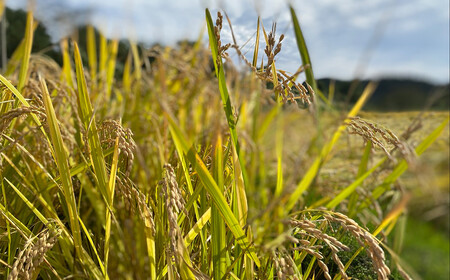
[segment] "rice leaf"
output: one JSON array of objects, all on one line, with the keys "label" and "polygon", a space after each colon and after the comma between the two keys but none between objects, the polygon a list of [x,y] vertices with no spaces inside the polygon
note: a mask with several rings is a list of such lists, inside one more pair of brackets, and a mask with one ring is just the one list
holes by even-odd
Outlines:
[{"label": "rice leaf", "polygon": [[4,179],[17,194],[22,201],[28,206],[40,221],[44,224],[49,224],[49,220],[34,206],[32,202],[31,203],[27,197],[12,183],[6,178],[4,178]]},{"label": "rice leaf", "polygon": [[113,205],[113,201],[115,189],[115,185],[118,168],[119,148],[119,138],[117,137],[115,141],[113,157],[108,185],[109,192],[108,203],[109,207],[106,208],[106,215],[105,234],[104,257],[104,261],[105,271],[104,269],[105,278],[109,278],[107,272],[108,267],[109,251],[111,228],[111,221]]},{"label": "rice leaf", "polygon": [[[372,148],[372,141],[368,140],[365,147],[364,152],[362,156],[360,164],[358,169],[357,178],[361,177],[364,173],[366,173],[369,161]],[[356,209],[356,205],[359,195],[355,192],[353,192],[349,200],[348,211],[349,215],[347,216],[352,217]]]},{"label": "rice leaf", "polygon": [[257,21],[257,26],[255,42],[254,50],[253,55],[252,62],[252,66],[256,68],[257,67],[257,63],[259,50],[260,30],[260,27],[261,19],[259,15]]},{"label": "rice leaf", "polygon": [[190,148],[185,139],[185,138],[172,117],[166,111],[165,115],[169,121],[169,129],[175,144],[179,146],[197,173],[204,186],[210,195],[223,218],[239,244],[239,245],[255,262],[258,267],[260,266],[260,262],[254,251],[254,247],[249,243],[247,238],[238,221],[234,215],[219,188],[201,159],[192,147]]},{"label": "rice leaf", "polygon": [[96,257],[99,264],[101,270],[103,274],[103,276],[107,274],[106,273],[105,267],[102,262],[97,250],[94,242],[89,231],[86,227],[84,223],[81,218],[82,217],[79,217],[79,221],[81,228],[83,231],[91,247],[90,249],[94,252],[94,254]]},{"label": "rice leaf", "polygon": [[[10,265],[12,264],[14,257],[12,253],[12,245],[11,228],[10,224],[8,220],[4,219],[6,225],[7,243],[7,263],[5,263],[6,268],[7,266],[6,273],[8,276],[10,272]],[[5,186],[2,172],[0,172],[1,187],[2,193],[3,202],[4,202],[7,213],[8,211],[8,201],[6,195]]]},{"label": "rice leaf", "polygon": [[106,87],[106,100],[110,100],[111,98],[111,94],[114,77],[115,70],[116,66],[116,61],[118,49],[118,40],[112,40],[110,43],[109,48],[109,52],[107,66]]},{"label": "rice leaf", "polygon": [[328,100],[318,88],[316,81],[314,77],[313,70],[309,54],[303,33],[300,27],[300,24],[295,11],[291,5],[290,9],[294,30],[295,36],[299,52],[301,56],[306,77],[306,82],[311,86],[315,93],[319,95],[322,100],[329,105],[330,105]]},{"label": "rice leaf", "polygon": [[131,53],[129,53],[125,62],[124,67],[122,79],[123,86],[126,92],[131,92],[131,66],[132,58]]},{"label": "rice leaf", "polygon": [[95,31],[93,26],[92,25],[88,25],[86,29],[86,35],[87,49],[88,59],[90,74],[92,80],[92,84],[91,91],[95,91],[96,87],[97,79],[97,55]]},{"label": "rice leaf", "polygon": [[32,48],[33,40],[33,14],[30,10],[27,14],[27,19],[26,23],[25,36],[24,47],[22,55],[22,60],[20,69],[19,73],[18,90],[20,92],[22,92],[24,88],[28,78],[28,74],[29,62]]},{"label": "rice leaf", "polygon": [[201,231],[206,224],[210,221],[211,217],[211,208],[207,208],[209,209],[198,219],[196,223],[186,235],[184,238],[185,246],[187,247],[191,244]]},{"label": "rice leaf", "polygon": [[141,64],[141,60],[139,56],[138,48],[135,42],[130,42],[131,49],[133,57],[134,68],[134,72],[133,75],[136,81],[140,82],[142,77]]},{"label": "rice leaf", "polygon": [[[14,51],[10,58],[9,57],[8,63],[6,69],[4,73],[4,76],[8,77],[16,71],[16,69],[20,63],[22,58],[25,51],[25,44],[26,38],[22,38],[21,42],[20,43]],[[33,34],[39,24],[37,21],[33,21]]]},{"label": "rice leaf", "polygon": [[[211,235],[212,253],[213,271],[214,279],[222,279],[225,274],[227,266],[226,253],[226,237],[225,224],[218,208],[214,204],[211,208]],[[214,179],[217,183],[218,188],[221,193],[224,193],[223,162],[222,139],[219,134],[215,147],[214,177]]]},{"label": "rice leaf", "polygon": [[72,69],[70,57],[69,52],[68,40],[67,39],[63,39],[60,43],[62,53],[63,61],[63,66],[62,68],[64,76],[63,75],[64,79],[72,89],[75,89],[72,74]]},{"label": "rice leaf", "polygon": [[43,100],[47,117],[51,140],[54,148],[54,154],[61,179],[63,190],[64,198],[67,204],[69,217],[76,254],[80,256],[82,248],[82,243],[79,223],[78,220],[78,214],[74,192],[71,179],[68,161],[68,157],[61,134],[56,116],[45,81],[40,75],[39,77],[40,84],[43,95]]},{"label": "rice leaf", "polygon": [[108,57],[108,46],[107,39],[100,32],[99,37],[100,41],[99,48],[99,64],[98,68],[99,74],[99,88],[103,88],[104,84],[106,81],[106,73]]},{"label": "rice leaf", "polygon": [[90,151],[90,156],[93,168],[98,181],[98,185],[100,192],[106,201],[109,196],[108,182],[104,157],[98,133],[93,109],[90,100],[86,83],[84,71],[78,46],[76,42],[74,44],[74,51],[77,81],[78,93],[77,97],[79,114],[84,127],[88,134],[88,140]]}]

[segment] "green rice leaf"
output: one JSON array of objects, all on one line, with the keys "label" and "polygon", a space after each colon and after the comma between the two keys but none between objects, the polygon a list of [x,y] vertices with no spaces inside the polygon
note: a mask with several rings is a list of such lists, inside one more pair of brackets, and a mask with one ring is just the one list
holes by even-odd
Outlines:
[{"label": "green rice leaf", "polygon": [[[214,279],[222,279],[225,274],[227,266],[226,253],[226,237],[225,224],[222,217],[219,209],[214,205],[211,208],[211,235],[212,253],[213,269]],[[215,147],[214,177],[218,187],[219,191],[224,192],[223,163],[222,139],[220,135],[219,135],[216,142]]]},{"label": "green rice leaf", "polygon": [[72,75],[72,69],[70,57],[69,52],[68,40],[67,39],[63,39],[60,44],[62,53],[63,61],[63,66],[62,68],[64,76],[63,75],[64,79],[72,89],[75,89],[73,80]]},{"label": "green rice leaf", "polygon": [[290,5],[290,10],[292,18],[297,45],[299,50],[305,71],[306,79],[307,83],[311,86],[315,93],[317,93],[322,100],[328,104],[330,104],[328,100],[318,88],[316,81],[314,77],[313,70],[309,54],[303,33],[300,27],[300,24],[294,9]]},{"label": "green rice leaf", "polygon": [[115,141],[113,159],[112,161],[110,175],[108,185],[109,192],[108,203],[109,207],[106,208],[106,215],[105,234],[104,257],[104,264],[105,268],[104,270],[105,278],[109,278],[107,273],[109,256],[111,231],[111,222],[113,205],[113,201],[115,189],[115,185],[118,168],[119,148],[119,138],[117,137]]},{"label": "green rice leaf", "polygon": [[86,84],[85,75],[78,46],[76,42],[74,44],[74,51],[78,92],[77,98],[78,102],[78,109],[81,120],[88,135],[88,141],[90,149],[90,156],[95,174],[97,178],[99,189],[106,202],[109,196],[108,182],[104,157],[99,137],[97,130],[95,118]]},{"label": "green rice leaf", "polygon": [[76,254],[81,255],[82,243],[79,223],[78,220],[78,214],[74,192],[71,179],[68,161],[68,155],[64,146],[64,145],[56,116],[45,81],[41,76],[39,76],[40,84],[43,95],[43,100],[45,107],[50,134],[51,138],[51,142],[54,148],[54,154],[61,179],[63,190],[64,198],[67,204],[69,217]]},{"label": "green rice leaf", "polygon": [[90,74],[92,81],[92,86],[91,90],[95,90],[96,86],[97,78],[97,54],[95,32],[94,28],[92,25],[88,25],[86,31],[86,35],[87,49],[88,59]]},{"label": "green rice leaf", "polygon": [[24,47],[22,55],[22,61],[19,73],[18,90],[20,92],[22,92],[24,88],[28,78],[28,73],[29,63],[31,52],[33,41],[33,14],[30,10],[27,14],[27,19],[25,32],[25,36]]},{"label": "green rice leaf", "polygon": [[256,265],[260,267],[260,262],[254,251],[254,247],[249,243],[247,238],[238,221],[231,210],[225,198],[204,163],[195,151],[194,147],[189,147],[182,133],[172,117],[166,112],[166,116],[169,121],[169,129],[175,144],[179,146],[197,173],[201,181],[213,200],[216,207],[217,207],[226,223],[233,234],[240,247],[254,260]]}]

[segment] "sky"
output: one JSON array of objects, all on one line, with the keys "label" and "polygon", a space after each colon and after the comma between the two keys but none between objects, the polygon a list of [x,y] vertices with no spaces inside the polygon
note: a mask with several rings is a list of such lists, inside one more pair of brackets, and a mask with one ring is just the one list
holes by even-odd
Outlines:
[{"label": "sky", "polygon": [[[273,22],[277,22],[277,34],[285,33],[282,50],[276,59],[276,64],[279,69],[295,72],[301,64],[301,60],[293,32],[288,4],[292,4],[298,16],[307,44],[316,78],[331,78],[349,80],[356,78],[365,79],[373,79],[386,77],[413,78],[440,84],[449,83],[449,0],[372,0],[368,1],[354,0],[320,0],[316,1],[304,0],[289,1],[285,0],[209,0],[35,0],[35,17],[46,25],[54,41],[69,34],[75,26],[91,23],[111,37],[128,38],[149,44],[160,43],[171,45],[182,39],[197,40],[205,23],[204,8],[210,7],[214,18],[216,9],[224,9],[230,18],[235,36],[244,53],[251,59],[255,38],[257,16],[260,15],[266,30],[270,30]],[[27,8],[28,0],[7,0],[5,4],[11,8]],[[221,36],[223,44],[232,42],[230,30],[225,20]],[[237,64],[237,56],[230,50],[230,55]],[[264,41],[262,37],[260,45],[264,49]]]}]

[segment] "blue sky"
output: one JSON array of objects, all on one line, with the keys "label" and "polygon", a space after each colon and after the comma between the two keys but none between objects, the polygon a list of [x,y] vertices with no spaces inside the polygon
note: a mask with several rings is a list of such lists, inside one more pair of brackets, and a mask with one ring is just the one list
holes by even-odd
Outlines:
[{"label": "blue sky", "polygon": [[[342,79],[392,77],[408,77],[422,79],[437,83],[449,83],[449,0],[372,0],[368,1],[354,0],[322,0],[316,1],[290,1],[296,10],[308,45],[315,73],[318,78],[329,77]],[[50,31],[55,40],[69,33],[75,24],[93,23],[110,36],[130,38],[148,43],[162,42],[170,45],[183,38],[197,39],[204,24],[204,8],[209,7],[213,9],[224,8],[231,19],[238,44],[243,46],[250,38],[250,42],[242,48],[250,58],[255,35],[257,14],[261,14],[265,28],[270,29],[272,22],[277,21],[278,34],[285,33],[282,50],[276,62],[279,68],[294,72],[301,63],[292,30],[290,14],[285,0],[227,0],[219,1],[197,0],[108,0],[35,0],[36,17],[50,26]],[[27,6],[28,0],[7,0],[6,5],[12,8],[23,8]],[[231,33],[225,23],[221,41],[231,42]]]}]

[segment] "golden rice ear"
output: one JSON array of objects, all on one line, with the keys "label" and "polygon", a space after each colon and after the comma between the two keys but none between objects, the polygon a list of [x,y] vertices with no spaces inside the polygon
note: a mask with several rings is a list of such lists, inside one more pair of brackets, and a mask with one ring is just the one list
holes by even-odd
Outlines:
[{"label": "golden rice ear", "polygon": [[25,244],[23,249],[19,252],[17,257],[11,269],[11,271],[8,277],[8,280],[25,279],[32,279],[35,270],[46,260],[45,256],[48,251],[56,244],[61,233],[61,231],[57,231],[45,229],[34,237],[29,239]]},{"label": "golden rice ear", "polygon": [[355,134],[361,136],[365,141],[369,141],[381,149],[389,158],[395,162],[395,158],[392,156],[390,151],[398,150],[404,158],[408,163],[410,165],[414,165],[416,157],[415,152],[406,142],[402,141],[390,130],[370,121],[361,119],[360,117],[353,117],[347,125],[348,125],[349,134]]}]

